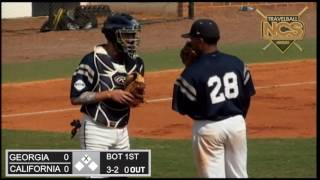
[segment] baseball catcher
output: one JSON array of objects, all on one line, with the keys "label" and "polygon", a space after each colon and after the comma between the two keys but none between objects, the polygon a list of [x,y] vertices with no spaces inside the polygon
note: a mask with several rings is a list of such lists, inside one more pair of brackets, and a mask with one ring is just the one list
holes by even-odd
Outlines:
[{"label": "baseball catcher", "polygon": [[125,89],[126,91],[131,93],[135,98],[134,102],[133,102],[132,106],[135,107],[144,102],[145,86],[144,77],[140,74],[137,72],[133,72],[133,73],[128,75],[126,79],[125,85]]},{"label": "baseball catcher", "polygon": [[199,57],[195,50],[192,49],[191,42],[186,42],[186,43],[182,49],[181,49],[180,53],[180,57],[182,61],[182,62],[186,67],[193,63],[194,61],[194,60],[198,58]]},{"label": "baseball catcher", "polygon": [[[144,62],[137,52],[140,40],[141,24],[132,16],[125,13],[112,13],[104,22],[101,31],[103,33],[105,42],[95,45],[93,50],[84,55],[74,72],[71,81],[70,102],[74,105],[81,105],[82,118],[80,119],[81,125],[79,132],[79,137],[81,149],[90,150],[109,150],[113,149],[130,150],[130,140],[128,130],[131,108],[136,106],[143,102],[144,86],[138,85],[138,90],[133,90],[136,85],[130,85],[129,80],[131,80],[131,73],[134,72],[144,75]],[[138,74],[132,73],[134,82],[144,82]],[[78,127],[76,120],[73,127]]]}]

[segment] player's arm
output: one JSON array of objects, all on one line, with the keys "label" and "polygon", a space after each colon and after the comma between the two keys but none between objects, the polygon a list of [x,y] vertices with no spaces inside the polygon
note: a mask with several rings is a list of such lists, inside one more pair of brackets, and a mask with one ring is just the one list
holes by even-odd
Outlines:
[{"label": "player's arm", "polygon": [[245,119],[250,105],[251,100],[250,96],[248,97],[244,100],[243,107],[244,108],[243,111],[243,116]]},{"label": "player's arm", "polygon": [[128,104],[133,103],[134,99],[133,95],[131,93],[121,90],[117,89],[119,90],[106,91],[98,92],[88,92],[88,91],[83,93],[78,97],[74,97],[70,99],[72,104],[74,105],[87,104],[98,103],[96,102],[103,101],[109,99],[111,99],[122,104]]},{"label": "player's arm", "polygon": [[248,112],[250,105],[251,100],[251,96],[252,96],[256,93],[253,82],[250,71],[246,65],[244,65],[244,78],[243,76],[244,82],[244,87],[245,97],[243,101],[243,115],[245,119],[246,117],[246,116]]},{"label": "player's arm", "polygon": [[197,107],[197,103],[196,99],[197,99],[196,91],[193,85],[190,81],[190,79],[188,79],[188,80],[181,76],[176,80],[176,81],[174,85],[173,92],[172,108],[173,110],[178,112],[183,115],[187,114],[191,116],[194,111],[194,108]]}]

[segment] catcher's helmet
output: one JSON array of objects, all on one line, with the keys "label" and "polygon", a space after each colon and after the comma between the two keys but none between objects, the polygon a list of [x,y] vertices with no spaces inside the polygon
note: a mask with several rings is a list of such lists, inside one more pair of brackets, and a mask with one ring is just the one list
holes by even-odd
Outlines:
[{"label": "catcher's helmet", "polygon": [[101,30],[109,42],[110,41],[120,52],[124,53],[130,57],[130,58],[135,59],[136,55],[136,49],[139,44],[140,39],[139,39],[138,35],[140,35],[138,33],[141,29],[141,27],[137,20],[135,19],[131,16],[127,14],[123,13],[115,13],[106,19]]}]

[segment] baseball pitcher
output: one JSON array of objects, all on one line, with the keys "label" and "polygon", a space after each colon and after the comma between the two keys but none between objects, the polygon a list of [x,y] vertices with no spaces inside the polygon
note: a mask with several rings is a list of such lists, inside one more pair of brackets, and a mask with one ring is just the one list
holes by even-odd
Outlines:
[{"label": "baseball pitcher", "polygon": [[127,127],[130,116],[130,108],[138,106],[141,102],[143,104],[144,86],[138,86],[141,88],[136,94],[132,91],[127,89],[128,84],[127,81],[132,74],[135,78],[139,77],[139,82],[143,84],[144,66],[143,60],[135,53],[139,43],[139,33],[141,29],[140,25],[132,16],[122,13],[116,13],[109,17],[103,24],[102,31],[108,43],[95,46],[92,52],[84,56],[72,77],[70,99],[73,105],[81,105],[82,118],[79,136],[82,149],[91,150],[102,150],[115,149],[126,150],[130,149],[129,137]]},{"label": "baseball pitcher", "polygon": [[183,115],[187,115],[193,119],[192,138],[192,146],[197,169],[199,177],[216,178],[247,178],[247,153],[246,130],[245,118],[248,111],[251,96],[255,94],[255,90],[253,84],[250,73],[246,65],[237,57],[220,52],[217,48],[217,43],[220,37],[219,29],[216,23],[209,19],[200,19],[194,22],[189,33],[183,35],[182,37],[190,39],[181,51],[180,56],[186,67],[178,79],[175,81],[173,93],[172,109]]}]

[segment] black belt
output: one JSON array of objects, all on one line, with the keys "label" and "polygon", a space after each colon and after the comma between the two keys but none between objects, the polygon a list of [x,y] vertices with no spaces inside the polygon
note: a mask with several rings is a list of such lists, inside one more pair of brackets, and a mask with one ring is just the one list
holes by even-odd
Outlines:
[{"label": "black belt", "polygon": [[[118,122],[119,121],[109,121],[109,125],[107,121],[108,120],[103,120],[99,121],[98,118],[95,122],[93,119],[95,118],[92,118],[93,117],[87,114],[86,115],[90,117],[91,117],[90,120],[91,118],[92,122],[96,123],[98,125],[105,127],[114,128],[118,128],[120,129],[125,127],[128,123],[127,121]],[[117,125],[119,126],[116,126],[117,122],[119,124]]]},{"label": "black belt", "polygon": [[115,121],[109,121],[109,126],[107,122],[103,123],[98,121],[96,121],[97,124],[101,126],[112,128],[116,128],[120,129],[125,127],[126,124],[124,124],[118,123],[118,126],[116,126],[117,122]]}]

